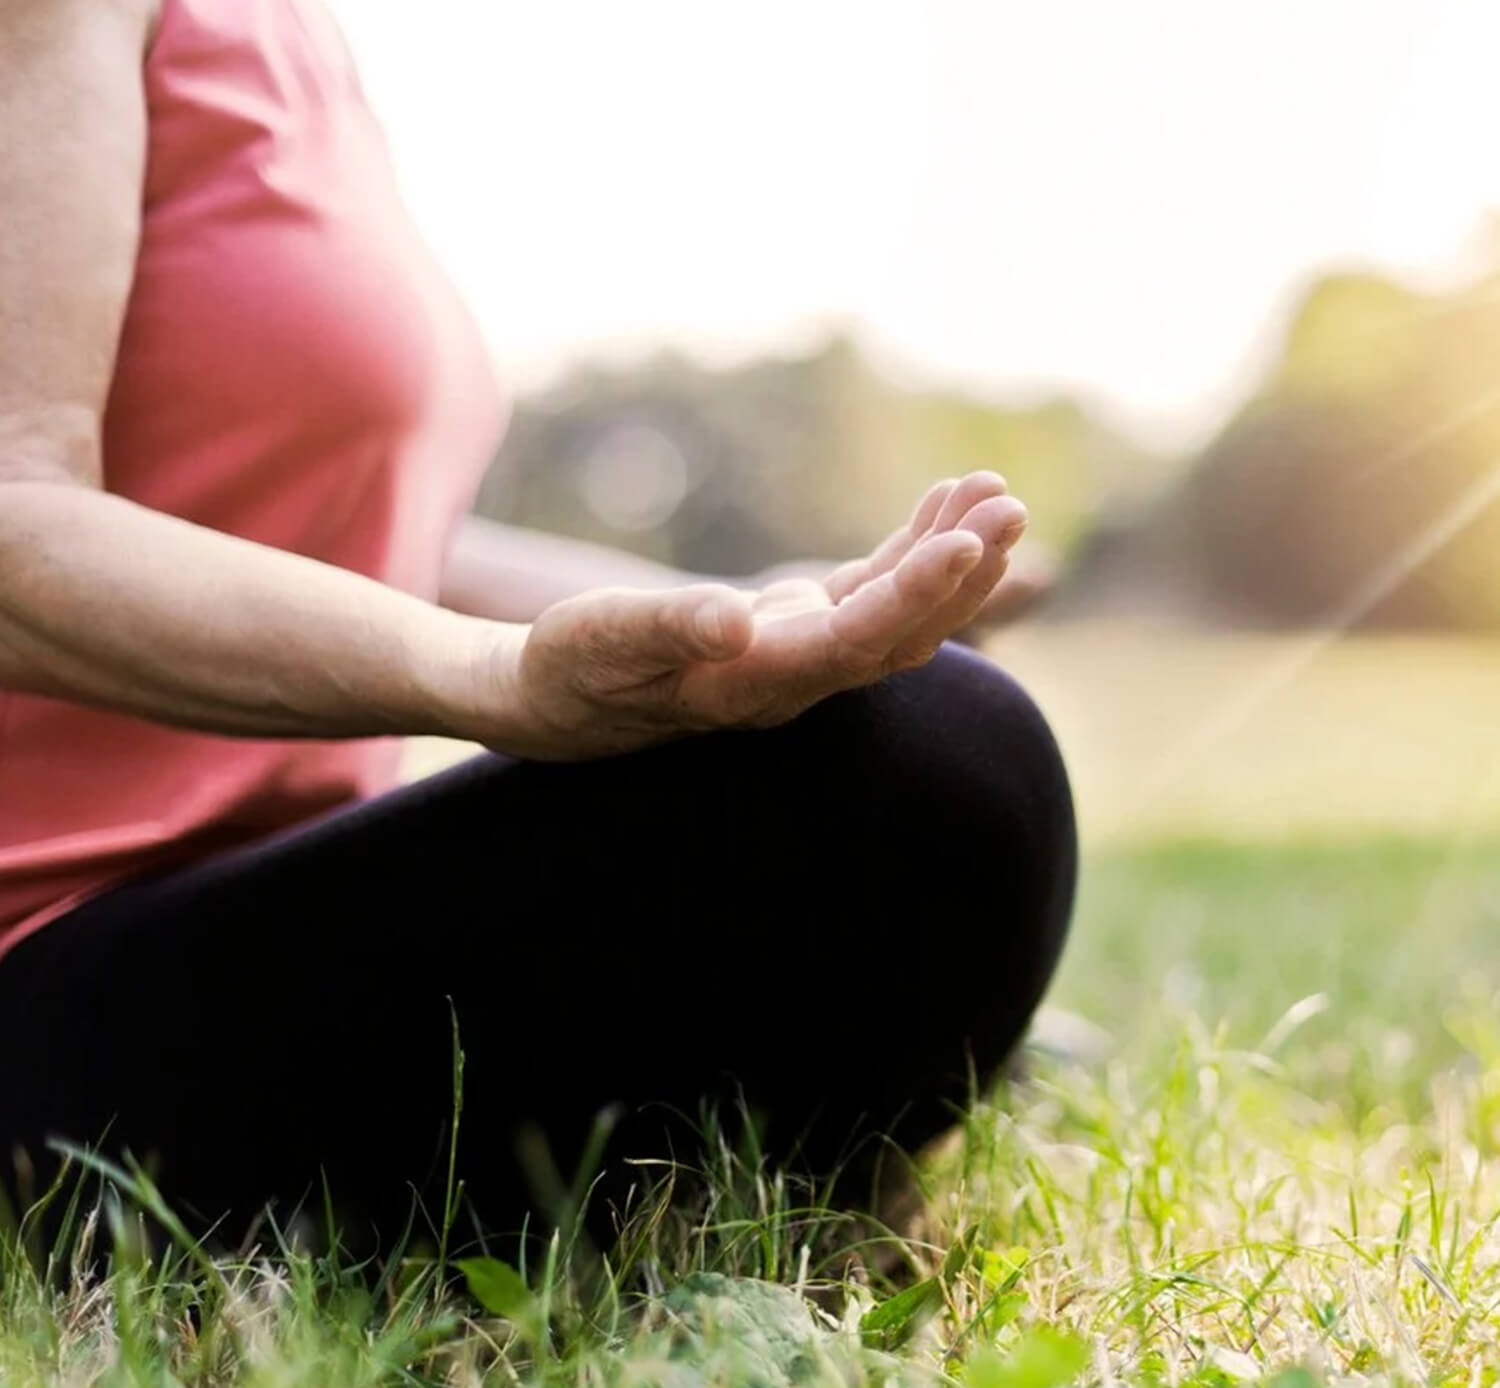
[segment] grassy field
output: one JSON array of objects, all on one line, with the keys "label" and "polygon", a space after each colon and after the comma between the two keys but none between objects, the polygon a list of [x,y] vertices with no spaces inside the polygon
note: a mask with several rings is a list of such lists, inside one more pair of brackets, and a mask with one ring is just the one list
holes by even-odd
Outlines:
[{"label": "grassy field", "polygon": [[[911,1237],[851,1253],[852,1231],[783,1184],[714,1157],[714,1201],[634,1227],[606,1265],[559,1247],[550,1264],[515,1271],[481,1262],[443,1291],[430,1260],[364,1271],[282,1253],[204,1267],[186,1249],[164,1265],[125,1255],[111,1281],[49,1291],[11,1257],[0,1289],[0,1383],[414,1384],[743,1385],[964,1382],[977,1388],[1058,1388],[1063,1384],[1492,1384],[1500,1377],[1500,821],[1492,813],[1500,664],[1482,647],[1344,646],[1331,653],[1268,643],[1177,647],[1167,707],[1143,698],[1152,659],[1074,635],[1015,637],[1005,654],[1048,698],[1079,776],[1089,841],[1079,921],[1027,1079],[994,1096],[925,1167],[929,1200]],[[1251,707],[1239,693],[1269,667],[1278,672]],[[1196,729],[1196,750],[1184,760],[1171,741]],[[1364,776],[1355,815],[1344,776]],[[897,1279],[871,1270],[897,1251]],[[1383,748],[1394,729],[1419,745]],[[837,1063],[858,1064],[857,1041]]]},{"label": "grassy field", "polygon": [[1338,639],[1318,632],[1296,637],[1186,634],[1114,623],[1057,627],[1025,625],[993,642],[991,653],[1031,687],[1055,724],[1073,767],[1084,830],[1092,843],[1145,843],[1190,832],[1261,841],[1387,833],[1465,837],[1500,832],[1500,640],[1408,635]]}]

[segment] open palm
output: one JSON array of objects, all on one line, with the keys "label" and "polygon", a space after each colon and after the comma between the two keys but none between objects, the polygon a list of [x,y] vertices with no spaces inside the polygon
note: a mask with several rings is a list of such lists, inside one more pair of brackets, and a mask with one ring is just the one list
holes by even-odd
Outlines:
[{"label": "open palm", "polygon": [[720,585],[695,585],[665,592],[599,589],[555,605],[534,622],[517,663],[516,686],[530,714],[523,754],[565,759],[609,754],[707,728],[774,725],[789,720],[824,697],[927,662],[944,640],[970,624],[1004,574],[1010,551],[1025,528],[1026,511],[993,473],[978,473],[931,488],[908,521],[869,556],[841,567],[825,580],[789,579],[748,594]]}]

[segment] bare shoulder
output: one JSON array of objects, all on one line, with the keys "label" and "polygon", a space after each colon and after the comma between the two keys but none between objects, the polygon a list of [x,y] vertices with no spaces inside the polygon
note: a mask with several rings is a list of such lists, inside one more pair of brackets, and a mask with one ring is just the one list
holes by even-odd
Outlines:
[{"label": "bare shoulder", "polygon": [[59,40],[86,36],[101,44],[127,44],[143,53],[154,34],[165,0],[0,0],[0,64],[18,66],[54,49]]},{"label": "bare shoulder", "polygon": [[143,62],[163,0],[0,0],[0,267],[0,481],[53,476],[97,484],[100,474],[98,431],[139,238],[147,126]]}]

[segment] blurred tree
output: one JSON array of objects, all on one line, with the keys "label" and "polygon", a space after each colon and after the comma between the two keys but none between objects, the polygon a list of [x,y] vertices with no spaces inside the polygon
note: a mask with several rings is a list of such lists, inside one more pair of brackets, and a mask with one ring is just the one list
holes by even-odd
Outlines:
[{"label": "blurred tree", "polygon": [[1150,463],[1076,402],[1061,398],[1013,409],[935,390],[902,389],[871,369],[852,340],[838,335],[809,356],[768,360],[717,372],[666,354],[633,371],[581,371],[554,389],[519,402],[504,445],[480,493],[477,510],[493,518],[608,542],[698,571],[740,574],[804,555],[836,556],[858,552],[900,521],[928,482],[978,467],[1000,470],[1033,508],[1037,536],[1064,549],[1086,528],[1101,497],[1121,475]]},{"label": "blurred tree", "polygon": [[1125,523],[1086,546],[1065,609],[1113,608],[1271,625],[1315,623],[1354,613],[1363,625],[1500,628],[1500,500],[1482,507],[1422,563],[1403,563],[1415,540],[1468,513],[1500,470],[1500,276],[1490,276],[1451,294],[1426,296],[1372,274],[1337,274],[1313,284],[1289,324],[1281,352],[1257,393],[1176,483]]}]

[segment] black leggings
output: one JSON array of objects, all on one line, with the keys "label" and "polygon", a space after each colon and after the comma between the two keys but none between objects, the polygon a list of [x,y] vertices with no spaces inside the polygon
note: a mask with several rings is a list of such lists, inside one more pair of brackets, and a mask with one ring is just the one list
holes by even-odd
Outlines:
[{"label": "black leggings", "polygon": [[1042,715],[1013,681],[976,655],[948,646],[928,668],[828,700],[783,729],[707,735],[644,752],[576,765],[524,764],[491,755],[188,868],[114,889],[42,930],[0,960],[0,1154],[45,1178],[49,1135],[133,1153],[154,1170],[167,1197],[194,1218],[249,1217],[268,1201],[323,1203],[323,1178],[340,1208],[391,1231],[410,1209],[413,1187],[440,1209],[451,1108],[452,1016],[467,1054],[458,1166],[480,1220],[514,1229],[534,1194],[522,1131],[543,1135],[554,1166],[571,1178],[598,1113],[614,1105],[624,1116],[608,1160],[661,1154],[671,1112],[696,1113],[704,1096],[735,1096],[760,1117],[767,1156],[829,1170],[861,1131],[880,1130],[910,1149],[937,1134],[1014,1047],[1048,982],[1066,934],[1077,868],[1072,804],[1064,767]]}]

